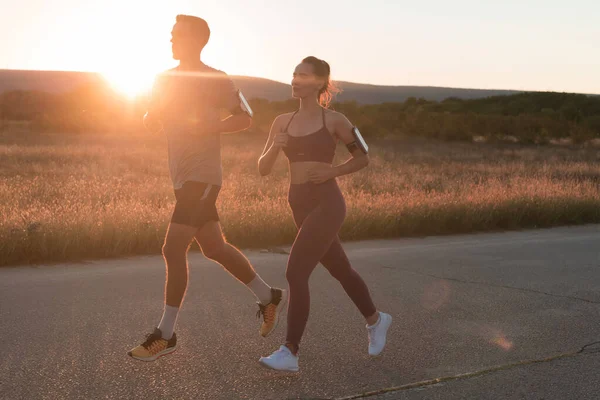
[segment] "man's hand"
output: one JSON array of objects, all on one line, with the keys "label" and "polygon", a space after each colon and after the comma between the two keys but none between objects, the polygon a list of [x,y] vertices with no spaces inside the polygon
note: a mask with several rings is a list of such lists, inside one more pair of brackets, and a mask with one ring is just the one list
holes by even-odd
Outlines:
[{"label": "man's hand", "polygon": [[148,112],[144,115],[143,119],[143,123],[147,130],[154,134],[156,134],[162,132],[163,128],[162,122],[156,118],[151,114]]}]

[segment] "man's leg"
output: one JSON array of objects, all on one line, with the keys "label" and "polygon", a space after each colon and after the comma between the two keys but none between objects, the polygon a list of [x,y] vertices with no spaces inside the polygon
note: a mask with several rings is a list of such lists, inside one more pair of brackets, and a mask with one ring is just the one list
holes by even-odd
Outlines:
[{"label": "man's leg", "polygon": [[178,313],[187,289],[188,279],[187,251],[197,229],[194,227],[175,223],[171,223],[168,229],[163,247],[163,254],[166,265],[165,300],[164,312],[158,327],[161,331],[164,339],[170,339],[173,333]]},{"label": "man's leg", "polygon": [[251,290],[262,304],[268,304],[271,300],[271,287],[264,282],[256,272],[248,260],[237,248],[226,242],[223,236],[221,227],[219,221],[211,221],[206,223],[203,227],[196,231],[195,238],[205,256],[223,266],[228,272]]},{"label": "man's leg", "polygon": [[284,293],[281,289],[273,288],[266,284],[256,272],[248,260],[237,248],[226,242],[223,236],[219,221],[209,221],[201,228],[196,233],[195,238],[205,256],[223,266],[228,272],[251,290],[259,301],[260,311],[263,316],[263,322],[260,332],[262,336],[267,336],[275,327],[277,323],[279,314],[284,302]]},{"label": "man's leg", "polygon": [[171,353],[176,349],[177,338],[174,331],[177,318],[187,287],[188,277],[187,252],[197,228],[172,222],[169,226],[163,248],[163,253],[166,264],[166,272],[165,295],[164,312],[158,327],[147,338],[144,342],[127,353],[133,358],[144,361],[153,361],[164,355]]}]

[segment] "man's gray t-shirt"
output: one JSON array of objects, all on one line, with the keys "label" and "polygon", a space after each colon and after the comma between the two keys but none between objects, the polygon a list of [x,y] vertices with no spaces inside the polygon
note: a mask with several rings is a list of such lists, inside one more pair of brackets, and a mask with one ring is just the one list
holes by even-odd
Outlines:
[{"label": "man's gray t-shirt", "polygon": [[169,169],[174,189],[180,189],[187,180],[221,186],[222,176],[220,133],[209,130],[211,126],[222,119],[222,110],[232,110],[238,106],[237,91],[232,81],[225,73],[204,65],[195,71],[181,71],[177,69],[170,70],[158,76],[153,89],[150,111],[156,113],[161,120],[168,142]]}]

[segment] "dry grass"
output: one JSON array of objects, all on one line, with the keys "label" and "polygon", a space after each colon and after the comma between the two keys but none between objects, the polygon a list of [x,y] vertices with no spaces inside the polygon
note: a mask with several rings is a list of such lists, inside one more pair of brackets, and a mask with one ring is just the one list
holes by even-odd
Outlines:
[{"label": "dry grass", "polygon": [[[600,222],[600,169],[597,150],[549,147],[541,148],[506,145],[439,143],[391,140],[374,144],[371,164],[367,170],[339,180],[348,204],[348,215],[340,236],[346,240],[386,237],[442,234]],[[0,136],[0,265],[5,265],[159,253],[174,201],[167,170],[165,142],[161,139],[98,137],[30,137],[13,134]],[[295,233],[287,203],[287,166],[281,158],[273,176],[260,178],[255,164],[263,145],[261,140],[237,136],[224,139],[224,184],[218,205],[228,241],[243,247],[265,247],[290,243]],[[339,159],[347,154],[340,148]]]}]

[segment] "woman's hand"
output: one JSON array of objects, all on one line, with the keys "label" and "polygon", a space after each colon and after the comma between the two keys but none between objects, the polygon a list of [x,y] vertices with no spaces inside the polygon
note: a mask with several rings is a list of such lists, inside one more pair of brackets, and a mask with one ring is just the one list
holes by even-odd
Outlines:
[{"label": "woman's hand", "polygon": [[335,172],[332,166],[321,165],[311,168],[308,172],[308,177],[310,182],[317,184],[323,183],[334,178],[335,178]]},{"label": "woman's hand", "polygon": [[289,136],[287,133],[283,132],[278,132],[274,138],[273,143],[273,147],[278,148],[283,148],[287,146],[287,144]]},{"label": "woman's hand", "polygon": [[269,135],[262,154],[259,159],[258,166],[260,175],[263,176],[270,174],[281,149],[287,145],[288,137],[287,133],[283,132],[284,128],[283,118],[285,118],[285,115],[279,115],[274,121],[271,127]]}]

